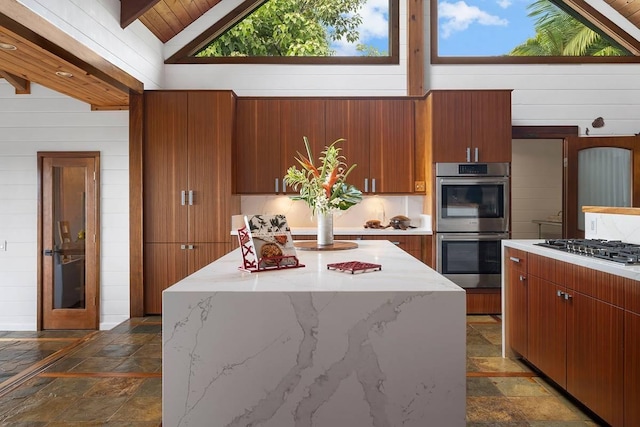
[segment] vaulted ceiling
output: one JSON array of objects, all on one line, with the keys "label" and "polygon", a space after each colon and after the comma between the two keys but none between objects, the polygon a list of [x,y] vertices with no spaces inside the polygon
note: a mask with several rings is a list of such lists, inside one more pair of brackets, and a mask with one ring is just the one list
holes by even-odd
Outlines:
[{"label": "vaulted ceiling", "polygon": [[[18,93],[30,93],[30,81],[90,104],[95,109],[128,109],[130,91],[142,92],[143,84],[124,71],[118,68],[19,3],[15,0],[1,0],[0,5],[0,76],[12,85]],[[136,20],[140,20],[160,41],[166,42],[174,37],[222,0],[121,0],[121,11],[120,24],[123,29]],[[604,0],[636,27],[640,28],[640,0]],[[233,13],[241,14],[243,7],[249,10],[265,0],[245,0]],[[564,0],[579,11],[582,0]]]}]

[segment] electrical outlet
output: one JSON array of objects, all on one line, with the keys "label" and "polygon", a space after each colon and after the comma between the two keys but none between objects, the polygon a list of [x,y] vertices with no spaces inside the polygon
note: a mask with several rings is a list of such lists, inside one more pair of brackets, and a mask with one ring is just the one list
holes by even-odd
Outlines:
[{"label": "electrical outlet", "polygon": [[596,233],[597,231],[597,219],[593,219],[591,220],[590,221],[590,228],[593,233]]},{"label": "electrical outlet", "polygon": [[2,250],[6,251],[7,249],[7,241],[0,241],[0,250]]}]

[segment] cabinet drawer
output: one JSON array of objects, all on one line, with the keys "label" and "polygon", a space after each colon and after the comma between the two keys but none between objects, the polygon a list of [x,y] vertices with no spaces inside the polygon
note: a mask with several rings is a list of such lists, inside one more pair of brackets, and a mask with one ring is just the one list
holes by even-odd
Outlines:
[{"label": "cabinet drawer", "polygon": [[562,284],[564,287],[566,283],[566,263],[550,258],[537,255],[538,254],[529,254],[528,259],[528,274],[538,277],[556,284]]},{"label": "cabinet drawer", "polygon": [[516,249],[510,248],[506,248],[505,253],[506,263],[508,263],[508,267],[515,270],[526,273],[527,271],[527,263],[528,253],[524,251]]}]

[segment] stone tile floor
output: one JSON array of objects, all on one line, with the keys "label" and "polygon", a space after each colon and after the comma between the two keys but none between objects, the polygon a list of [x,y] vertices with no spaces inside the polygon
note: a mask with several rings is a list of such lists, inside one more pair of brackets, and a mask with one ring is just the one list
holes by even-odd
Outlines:
[{"label": "stone tile floor", "polygon": [[[0,427],[69,427],[78,426],[161,427],[161,317],[132,318],[110,331],[74,331],[0,332]],[[497,316],[467,316],[467,426],[487,426],[576,427],[601,425],[520,361],[501,358],[501,323]]]}]

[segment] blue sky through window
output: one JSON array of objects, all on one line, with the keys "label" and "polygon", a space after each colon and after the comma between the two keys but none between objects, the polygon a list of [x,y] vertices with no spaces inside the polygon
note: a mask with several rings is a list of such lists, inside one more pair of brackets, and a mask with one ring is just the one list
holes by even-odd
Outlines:
[{"label": "blue sky through window", "polygon": [[363,6],[359,12],[363,22],[359,28],[360,40],[354,43],[349,43],[345,40],[331,43],[331,48],[336,51],[336,56],[357,56],[361,54],[356,51],[357,43],[374,46],[379,52],[389,54],[389,0],[368,0]]},{"label": "blue sky through window", "polygon": [[533,0],[438,0],[438,56],[496,56],[508,54],[513,48],[535,35],[535,19],[527,16],[528,12],[527,8]]}]

